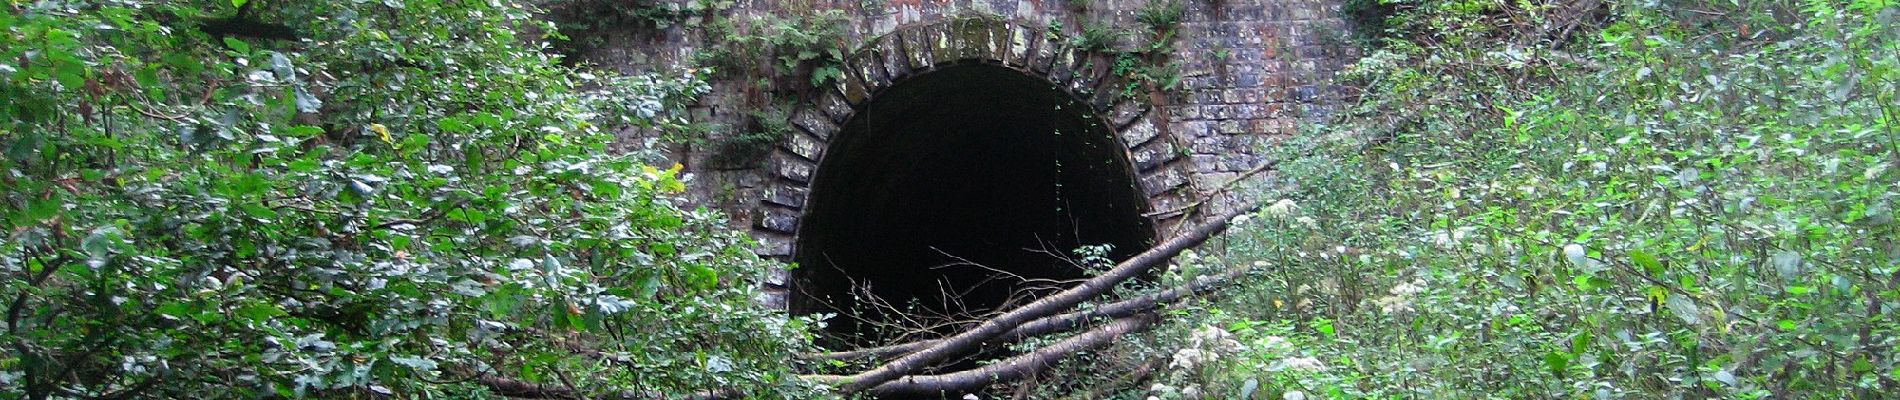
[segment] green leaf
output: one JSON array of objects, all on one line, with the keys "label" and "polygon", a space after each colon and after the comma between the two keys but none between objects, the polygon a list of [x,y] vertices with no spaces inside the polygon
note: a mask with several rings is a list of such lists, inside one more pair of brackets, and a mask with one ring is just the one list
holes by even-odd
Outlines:
[{"label": "green leaf", "polygon": [[1659,274],[1665,271],[1663,266],[1655,256],[1643,250],[1638,249],[1629,251],[1629,256],[1634,263],[1640,267],[1653,274]]},{"label": "green leaf", "polygon": [[231,3],[233,7],[237,7],[242,8],[247,2],[248,4],[248,0],[231,0]]},{"label": "green leaf", "polygon": [[275,317],[287,315],[287,312],[274,304],[268,303],[254,303],[239,308],[235,312],[236,315],[257,322],[261,322],[268,321]]},{"label": "green leaf", "polygon": [[1336,329],[1331,319],[1317,319],[1313,321],[1315,330],[1328,336],[1334,336],[1336,333]]},{"label": "green leaf", "polygon": [[1571,356],[1565,352],[1548,352],[1544,357],[1544,362],[1549,371],[1555,375],[1560,376],[1564,376],[1567,369],[1571,361]]},{"label": "green leaf", "polygon": [[1874,365],[1864,356],[1857,357],[1851,366],[1852,371],[1856,373],[1866,373],[1874,370]]},{"label": "green leaf", "polygon": [[276,218],[279,214],[274,210],[257,203],[248,203],[240,205],[241,211],[253,218],[269,221]]},{"label": "green leaf", "polygon": [[223,43],[231,50],[241,54],[251,54],[251,48],[249,44],[237,38],[227,36],[222,39]]},{"label": "green leaf", "polygon": [[48,220],[58,215],[62,209],[63,203],[60,196],[55,191],[54,194],[43,199],[36,199],[30,200],[24,214],[30,222],[36,222]]},{"label": "green leaf", "polygon": [[717,285],[719,279],[717,271],[703,265],[695,264],[688,264],[687,268],[690,284],[695,287],[702,290],[710,289]]}]

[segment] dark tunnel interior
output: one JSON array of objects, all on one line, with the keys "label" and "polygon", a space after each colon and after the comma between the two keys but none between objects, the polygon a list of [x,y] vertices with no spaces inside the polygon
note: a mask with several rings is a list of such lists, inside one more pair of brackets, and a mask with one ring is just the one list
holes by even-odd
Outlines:
[{"label": "dark tunnel interior", "polygon": [[[808,212],[800,224],[792,311],[800,313],[837,313],[827,327],[828,345],[867,345],[895,335],[872,322],[992,310],[1013,298],[1028,287],[1084,277],[1085,271],[1055,256],[1070,256],[1077,246],[1111,244],[1110,258],[1120,260],[1150,246],[1154,233],[1125,154],[1110,128],[1086,107],[1046,80],[994,65],[964,63],[901,81],[862,106],[829,148],[812,183]],[[937,333],[953,332],[960,327],[944,326]]]}]

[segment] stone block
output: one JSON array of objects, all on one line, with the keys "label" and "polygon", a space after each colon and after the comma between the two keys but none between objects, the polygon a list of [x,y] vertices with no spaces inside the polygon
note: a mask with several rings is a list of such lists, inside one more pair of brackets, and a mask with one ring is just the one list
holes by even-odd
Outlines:
[{"label": "stone block", "polygon": [[818,140],[812,136],[807,134],[791,134],[781,146],[785,150],[800,157],[814,162],[822,159],[825,143]]},{"label": "stone block", "polygon": [[822,141],[828,141],[838,130],[838,125],[834,116],[827,116],[810,107],[806,107],[795,111],[791,117],[791,124]]},{"label": "stone block", "polygon": [[1166,141],[1155,141],[1132,150],[1131,155],[1137,171],[1146,172],[1153,171],[1182,156],[1175,146]]},{"label": "stone block", "polygon": [[1186,185],[1187,179],[1185,174],[1173,168],[1162,168],[1148,173],[1140,179],[1144,193],[1149,197],[1153,197]]},{"label": "stone block", "polygon": [[1147,144],[1158,136],[1158,131],[1150,118],[1141,118],[1132,124],[1120,130],[1119,134],[1123,144],[1130,149],[1134,149]]},{"label": "stone block", "polygon": [[774,175],[785,180],[802,184],[809,184],[816,165],[810,161],[782,152],[774,152],[770,164]]},{"label": "stone block", "polygon": [[767,207],[761,211],[761,215],[758,218],[758,228],[769,231],[790,234],[795,234],[799,223],[799,214],[795,211],[781,208]]},{"label": "stone block", "polygon": [[819,109],[833,122],[841,125],[853,115],[854,111],[851,105],[847,103],[843,100],[842,95],[826,91],[816,97],[814,105]]},{"label": "stone block", "polygon": [[909,66],[909,75],[919,74],[929,69],[934,65],[935,59],[933,50],[935,38],[933,33],[937,29],[927,29],[931,27],[921,27],[923,28],[909,30],[902,33],[904,51],[907,56],[906,59]]},{"label": "stone block", "polygon": [[808,189],[802,187],[784,186],[779,186],[765,190],[763,194],[763,201],[767,203],[797,209],[802,209],[806,203],[808,196]]},{"label": "stone block", "polygon": [[1145,115],[1148,107],[1144,99],[1124,99],[1112,107],[1106,114],[1109,121],[1119,130],[1127,128],[1139,118]]},{"label": "stone block", "polygon": [[882,55],[873,48],[854,53],[844,65],[847,74],[855,75],[864,82],[868,93],[875,95],[892,84],[892,80],[888,75],[883,66]]},{"label": "stone block", "polygon": [[879,54],[888,78],[894,82],[910,76],[913,69],[910,63],[909,57],[904,48],[905,40],[901,37],[904,32],[893,32],[878,39],[872,48]]},{"label": "stone block", "polygon": [[1021,25],[1012,25],[1009,31],[1007,50],[1002,52],[1004,65],[1015,68],[1026,70],[1034,41],[1041,39],[1038,31]]}]

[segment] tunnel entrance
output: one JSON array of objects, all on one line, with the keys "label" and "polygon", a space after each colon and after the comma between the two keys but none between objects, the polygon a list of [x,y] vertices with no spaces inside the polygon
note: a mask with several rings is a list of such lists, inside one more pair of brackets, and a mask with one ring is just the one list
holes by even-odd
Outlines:
[{"label": "tunnel entrance", "polygon": [[[1109,125],[1060,87],[1042,78],[993,64],[959,64],[903,80],[861,105],[829,146],[816,173],[796,243],[791,310],[797,313],[833,313],[824,342],[834,346],[869,345],[904,334],[884,325],[891,323],[927,323],[1028,302],[1024,295],[1042,295],[1086,275],[1083,269],[1063,259],[1080,246],[1110,244],[1109,258],[1119,261],[1151,245],[1155,233],[1126,154]],[[936,333],[956,332],[961,326],[936,326]]]}]

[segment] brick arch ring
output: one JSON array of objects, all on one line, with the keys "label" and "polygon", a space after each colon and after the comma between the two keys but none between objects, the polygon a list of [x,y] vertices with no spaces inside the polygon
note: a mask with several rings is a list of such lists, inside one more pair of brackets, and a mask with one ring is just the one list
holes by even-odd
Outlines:
[{"label": "brick arch ring", "polygon": [[[1002,67],[1046,82],[1088,108],[1111,132],[1138,195],[1145,199],[1143,216],[1151,221],[1157,236],[1164,235],[1181,222],[1180,206],[1193,203],[1198,195],[1189,188],[1189,170],[1180,142],[1168,136],[1146,102],[1120,95],[1128,80],[1113,73],[1113,58],[1074,46],[1042,25],[986,17],[961,17],[904,26],[867,40],[844,58],[842,78],[813,92],[788,118],[795,131],[766,157],[767,181],[753,211],[752,235],[759,241],[758,255],[788,261],[795,257],[802,219],[806,218],[813,182],[831,144],[836,143],[848,122],[870,102],[898,83],[950,67],[973,64]],[[787,270],[771,271],[764,288],[762,301],[775,307],[786,307],[792,281]]]}]

